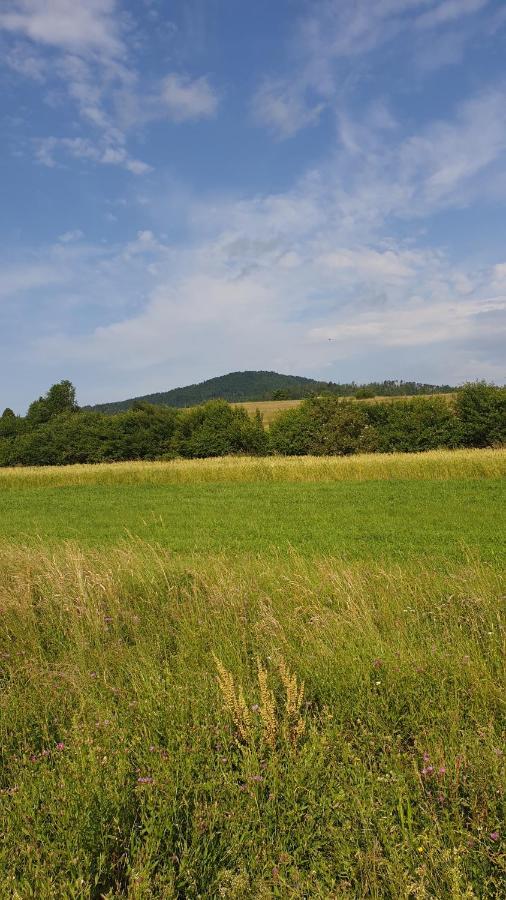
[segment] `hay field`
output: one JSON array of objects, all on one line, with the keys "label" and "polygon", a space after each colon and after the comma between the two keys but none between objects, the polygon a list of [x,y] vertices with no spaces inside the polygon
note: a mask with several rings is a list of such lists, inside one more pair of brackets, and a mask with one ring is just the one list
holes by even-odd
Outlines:
[{"label": "hay field", "polygon": [[[298,407],[302,402],[301,400],[280,400],[276,401],[256,401],[237,403],[232,403],[233,406],[243,406],[251,417],[257,410],[262,414],[265,426],[267,426],[281,413],[289,409]],[[401,396],[384,397],[378,396],[369,399],[341,398],[344,400],[352,400],[358,403],[390,403],[398,401],[414,399],[411,395]],[[455,397],[454,393],[436,393],[428,396],[433,397],[443,397],[448,403]]]},{"label": "hay field", "polygon": [[406,457],[299,460],[218,460],[0,472],[0,834],[0,898],[71,898],[301,898],[502,898],[505,884],[505,706],[504,451],[459,451]]}]

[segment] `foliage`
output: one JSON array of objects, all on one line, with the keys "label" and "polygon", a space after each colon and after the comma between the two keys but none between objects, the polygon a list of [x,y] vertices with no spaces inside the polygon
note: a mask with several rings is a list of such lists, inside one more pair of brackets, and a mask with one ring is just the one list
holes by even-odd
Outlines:
[{"label": "foliage", "polygon": [[392,396],[413,395],[451,392],[456,390],[448,385],[438,386],[413,382],[388,380],[380,383],[376,382],[361,386],[354,383],[341,384],[332,382],[324,382],[298,376],[286,375],[268,371],[246,371],[231,373],[196,384],[184,387],[117,402],[96,405],[93,410],[107,413],[115,413],[132,408],[137,401],[146,402],[151,404],[181,408],[200,405],[214,399],[223,399],[234,402],[263,401],[273,399],[302,399],[314,395],[329,394],[345,397],[353,397],[362,390],[369,396]]},{"label": "foliage", "polygon": [[225,401],[215,400],[194,409],[181,412],[178,417],[174,435],[170,449],[177,455],[187,458],[222,456],[235,453],[244,453],[261,454],[267,451],[267,438],[259,415],[252,420],[242,407],[233,407]]},{"label": "foliage", "polygon": [[131,409],[114,414],[78,409],[75,399],[75,389],[69,381],[62,381],[29,406],[27,417],[17,417],[8,409],[0,418],[0,466],[62,465],[93,462],[218,457],[234,454],[339,455],[373,452],[417,452],[440,448],[498,446],[506,442],[506,390],[481,383],[466,385],[453,403],[440,396],[371,402],[339,398],[329,390],[277,415],[267,431],[258,410],[250,417],[244,407],[231,405],[223,400],[212,400],[201,406],[183,410],[136,400]]},{"label": "foliage", "polygon": [[444,447],[451,448],[459,445],[459,425],[454,411],[443,397],[427,397],[389,403],[363,404],[362,408],[375,435],[374,441],[375,449],[381,452],[417,452]]},{"label": "foliage", "polygon": [[480,447],[506,444],[506,388],[496,388],[483,382],[467,383],[458,394],[456,400],[456,410],[460,425],[462,443],[466,446],[473,446]]},{"label": "foliage", "polygon": [[50,388],[46,395],[33,402],[28,409],[27,418],[30,424],[34,426],[41,424],[48,421],[57,415],[68,412],[76,412],[78,408],[75,399],[75,389],[69,380],[63,380]]}]

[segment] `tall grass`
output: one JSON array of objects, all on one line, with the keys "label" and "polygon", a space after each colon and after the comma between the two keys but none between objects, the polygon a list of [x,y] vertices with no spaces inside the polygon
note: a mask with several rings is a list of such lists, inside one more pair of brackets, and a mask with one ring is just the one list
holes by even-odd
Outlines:
[{"label": "tall grass", "polygon": [[365,480],[426,479],[437,480],[502,477],[506,475],[506,449],[465,449],[429,451],[421,453],[367,454],[345,457],[230,457],[162,462],[136,462],[58,467],[34,467],[0,468],[0,490],[15,487],[102,484],[190,484],[210,482],[265,481],[297,482]]},{"label": "tall grass", "polygon": [[269,562],[253,555],[236,562],[217,556],[180,562],[159,548],[133,543],[111,550],[86,553],[69,545],[54,552],[0,545],[1,663],[1,802],[0,896],[7,898],[242,898],[463,898],[504,896],[504,757],[501,747],[504,725],[504,583],[500,569],[472,554],[464,564],[435,572],[417,559],[403,565],[302,559],[295,554]]}]

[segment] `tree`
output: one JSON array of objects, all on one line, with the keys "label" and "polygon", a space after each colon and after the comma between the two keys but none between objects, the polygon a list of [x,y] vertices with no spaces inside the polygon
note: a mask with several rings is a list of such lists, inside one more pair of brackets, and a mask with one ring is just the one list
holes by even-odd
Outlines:
[{"label": "tree", "polygon": [[6,420],[15,418],[15,414],[11,408],[8,407],[4,409],[4,410],[1,417],[2,419]]},{"label": "tree", "polygon": [[456,413],[460,423],[462,441],[466,446],[475,447],[482,447],[506,443],[506,388],[499,388],[482,381],[468,383],[458,392],[455,403]]},{"label": "tree", "polygon": [[77,412],[78,408],[75,397],[75,389],[71,382],[67,380],[64,380],[52,386],[44,396],[31,403],[27,414],[27,420],[31,426],[36,426],[48,421],[55,416],[64,413],[70,413]]}]

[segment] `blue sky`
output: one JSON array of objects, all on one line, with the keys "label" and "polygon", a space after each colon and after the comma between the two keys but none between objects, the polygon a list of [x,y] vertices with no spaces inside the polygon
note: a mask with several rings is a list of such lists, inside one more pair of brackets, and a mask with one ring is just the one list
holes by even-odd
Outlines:
[{"label": "blue sky", "polygon": [[119,399],[189,383],[238,369],[270,369],[338,381],[396,378],[455,383],[478,377],[504,383],[506,334],[506,4],[495,0],[203,0],[2,0],[0,7],[1,162],[0,245],[0,403],[20,411],[54,381],[70,377],[82,403]]}]

